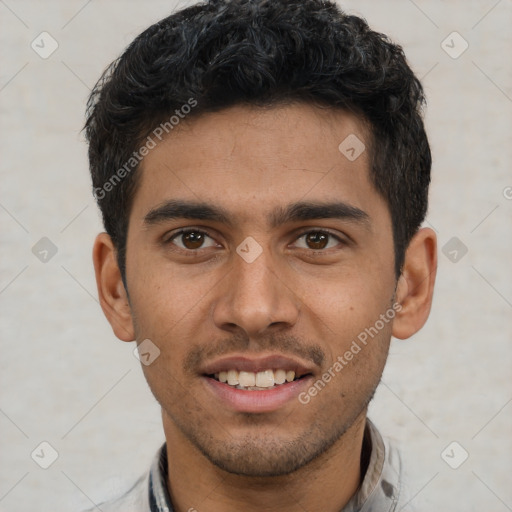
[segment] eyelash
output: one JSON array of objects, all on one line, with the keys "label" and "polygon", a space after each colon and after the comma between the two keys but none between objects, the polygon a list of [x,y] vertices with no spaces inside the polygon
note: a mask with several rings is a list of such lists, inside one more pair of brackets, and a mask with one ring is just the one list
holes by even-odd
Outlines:
[{"label": "eyelash", "polygon": [[[335,239],[339,244],[346,245],[348,240],[344,240],[337,235],[333,233],[327,229],[308,229],[298,234],[295,240],[296,241],[305,236],[311,233],[320,233],[325,234]],[[190,233],[197,233],[208,237],[214,239],[209,233],[201,229],[191,227],[183,229],[175,233],[164,241],[165,244],[171,244],[173,240],[183,235]],[[202,247],[195,250],[193,249],[183,249],[180,247],[177,248],[188,253],[196,253],[202,249]],[[314,253],[319,253],[328,251],[330,249],[304,249]]]},{"label": "eyelash", "polygon": [[[348,241],[343,239],[338,235],[334,234],[334,233],[327,229],[307,229],[299,234],[296,238],[295,242],[296,241],[308,234],[313,233],[319,233],[327,235],[332,238],[336,240],[340,245],[346,245]],[[330,249],[334,248],[329,248],[327,249],[305,249],[314,254],[326,252]]]},{"label": "eyelash", "polygon": [[[183,235],[190,233],[196,233],[207,236],[213,240],[214,238],[207,232],[203,230],[191,227],[193,228],[186,228],[179,231],[173,234],[168,238],[164,240],[165,245],[172,244],[173,240]],[[189,249],[183,249],[180,247],[176,247],[180,250],[182,250],[188,253],[196,253],[203,248],[195,249],[197,250]]]}]

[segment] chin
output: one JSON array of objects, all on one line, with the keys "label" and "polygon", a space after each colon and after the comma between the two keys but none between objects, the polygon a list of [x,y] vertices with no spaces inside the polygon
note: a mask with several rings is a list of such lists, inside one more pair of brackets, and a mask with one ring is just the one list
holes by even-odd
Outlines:
[{"label": "chin", "polygon": [[200,448],[203,453],[209,460],[213,464],[224,471],[234,475],[253,477],[274,477],[288,475],[302,468],[318,455],[311,445],[307,451],[304,444],[296,441],[280,442],[265,440],[256,440],[252,438],[245,441],[234,444],[219,446],[212,450],[205,447]]},{"label": "chin", "polygon": [[319,457],[335,444],[345,432],[347,428],[335,428],[329,433],[318,425],[294,436],[290,434],[277,436],[275,427],[265,432],[246,434],[237,437],[235,434],[225,433],[221,439],[211,436],[201,436],[196,432],[188,431],[187,436],[200,452],[214,465],[230,474],[251,477],[273,477],[289,475],[303,468]]}]

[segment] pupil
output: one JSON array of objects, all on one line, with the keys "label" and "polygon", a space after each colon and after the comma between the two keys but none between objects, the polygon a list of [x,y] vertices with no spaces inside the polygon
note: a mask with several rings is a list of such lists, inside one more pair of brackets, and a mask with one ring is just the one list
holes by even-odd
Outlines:
[{"label": "pupil", "polygon": [[198,248],[202,245],[204,237],[203,234],[196,232],[191,232],[183,234],[184,244],[187,248],[192,249]]},{"label": "pupil", "polygon": [[325,233],[321,233],[317,232],[315,233],[309,233],[307,236],[307,242],[310,247],[314,249],[323,249],[327,245],[328,237]]}]

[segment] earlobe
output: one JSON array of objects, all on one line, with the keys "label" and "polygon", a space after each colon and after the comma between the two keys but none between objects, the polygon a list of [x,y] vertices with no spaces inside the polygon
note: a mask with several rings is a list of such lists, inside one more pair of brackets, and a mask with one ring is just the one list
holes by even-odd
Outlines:
[{"label": "earlobe", "polygon": [[395,338],[405,339],[410,337],[422,328],[430,313],[437,267],[437,245],[436,236],[433,230],[429,228],[422,228],[413,237],[406,252],[402,274],[399,279],[396,292],[396,301],[401,307],[395,317],[392,334]]},{"label": "earlobe", "polygon": [[102,309],[116,336],[123,341],[133,341],[135,338],[132,316],[127,294],[121,277],[121,273],[117,262],[116,251],[110,236],[106,233],[100,233],[96,238],[93,250],[93,259],[99,298]]}]

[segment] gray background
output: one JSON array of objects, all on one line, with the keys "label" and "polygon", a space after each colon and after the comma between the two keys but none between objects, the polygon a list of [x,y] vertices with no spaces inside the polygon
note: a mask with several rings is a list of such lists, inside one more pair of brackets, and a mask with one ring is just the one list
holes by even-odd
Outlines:
[{"label": "gray background", "polygon": [[[142,29],[185,3],[169,1],[58,1],[0,0],[0,52],[1,165],[0,216],[2,255],[0,262],[1,359],[0,404],[0,511],[70,511],[88,507],[121,490],[144,470],[163,439],[159,409],[145,382],[131,345],[116,340],[97,303],[91,256],[93,238],[102,228],[91,193],[82,128],[86,97],[102,71]],[[512,314],[512,172],[512,31],[512,0],[450,1],[401,0],[383,1],[343,1],[346,10],[364,15],[371,25],[402,44],[413,68],[423,80],[429,102],[426,119],[434,156],[430,209],[427,223],[437,231],[440,245],[438,280],[431,317],[426,327],[409,341],[394,341],[382,383],[369,413],[384,433],[400,442],[409,470],[409,493],[417,510],[501,512],[512,509],[512,439]],[[45,60],[30,47],[34,39],[39,52],[51,50],[51,40],[39,34],[45,30],[58,42],[58,49]],[[47,470],[38,466],[51,462],[51,450],[39,443],[48,441],[59,456]],[[58,250],[54,256],[46,242],[38,242],[46,236]]]}]

